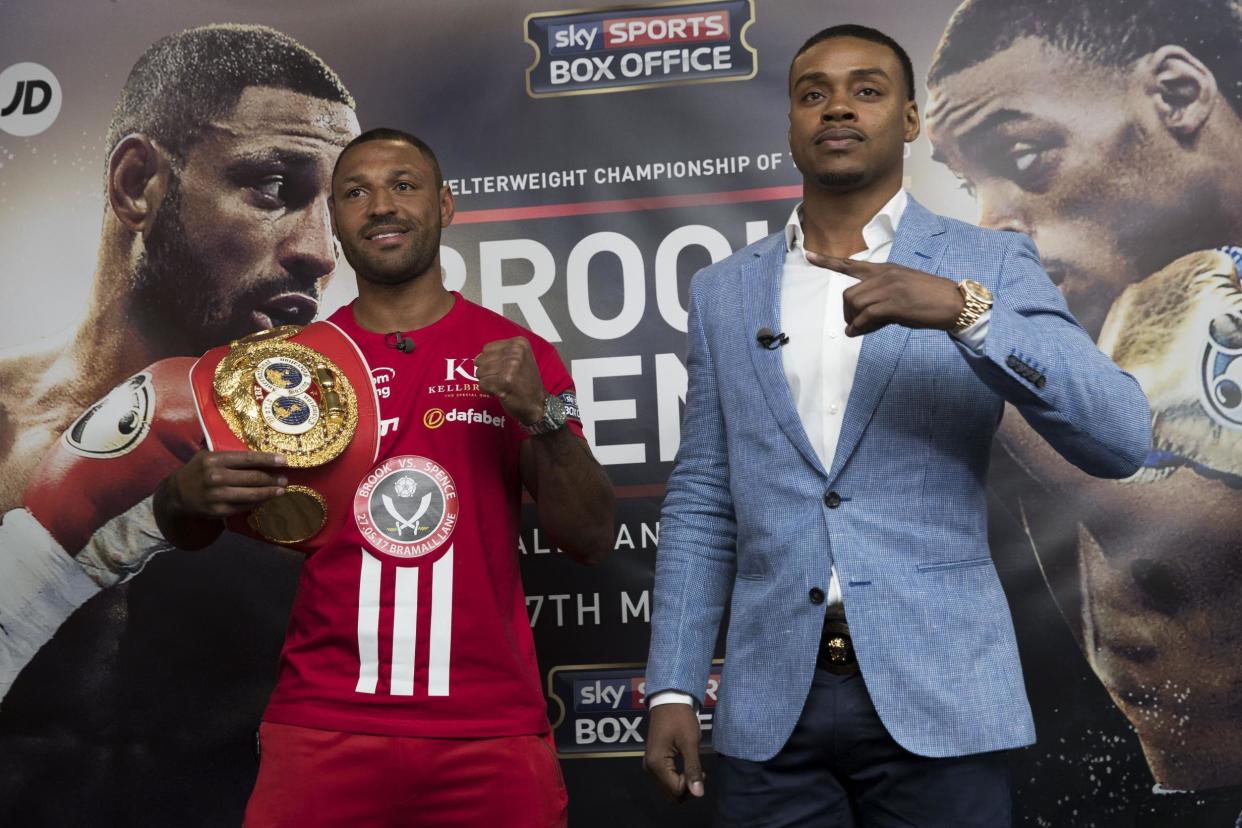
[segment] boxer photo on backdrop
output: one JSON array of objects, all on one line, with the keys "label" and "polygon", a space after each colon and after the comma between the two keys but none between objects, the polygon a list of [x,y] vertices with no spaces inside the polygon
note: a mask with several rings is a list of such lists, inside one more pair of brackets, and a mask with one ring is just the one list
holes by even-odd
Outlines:
[{"label": "boxer photo on backdrop", "polygon": [[[1073,318],[1026,235],[982,229],[933,214],[902,189],[904,149],[921,131],[910,59],[896,41],[872,28],[844,24],[818,32],[797,51],[789,71],[789,144],[803,183],[803,198],[783,230],[697,273],[691,285],[687,365],[689,381],[681,445],[662,512],[646,687],[651,699],[645,766],[672,797],[703,796],[705,783],[717,785],[717,826],[925,826],[997,828],[1011,823],[1007,751],[1035,739],[1009,609],[988,548],[986,476],[994,433],[1008,402],[1055,451],[1089,475],[1121,479],[1139,470],[1150,449],[1150,410],[1137,382],[1105,357]],[[713,734],[718,776],[703,780],[695,704],[701,705],[720,623],[727,607],[729,619]],[[756,481],[755,468],[780,470]]]},{"label": "boxer photo on backdrop", "polygon": [[977,195],[983,226],[1027,232],[1039,245],[1069,306],[1106,353],[1137,378],[1152,402],[1154,450],[1138,475],[1122,483],[1092,480],[1058,458],[1018,418],[1006,417],[999,441],[1037,483],[1018,493],[1030,541],[1056,599],[1098,677],[1138,733],[1158,789],[1140,809],[1142,825],[1234,826],[1242,810],[1242,585],[1238,572],[1242,461],[1242,384],[1239,380],[1242,313],[1237,264],[1242,261],[1242,187],[1235,169],[1242,154],[1242,8],[1233,0],[1203,0],[1182,4],[1105,0],[1099,2],[976,0],[961,5],[947,26],[929,72],[928,129],[937,154]]},{"label": "boxer photo on backdrop", "polygon": [[[253,730],[268,696],[302,555],[231,535],[205,555],[163,555],[136,581],[128,580],[162,544],[153,538],[149,496],[157,483],[131,451],[172,400],[153,391],[156,372],[141,369],[169,357],[187,356],[275,324],[309,322],[336,260],[327,202],[332,166],[341,149],[358,133],[353,97],[321,58],[287,35],[261,26],[211,25],[160,38],[142,54],[127,77],[107,131],[102,228],[88,314],[65,341],[0,359],[5,397],[0,403],[0,492],[6,512],[0,530],[0,821],[33,825],[150,822],[188,826],[236,822],[254,777]],[[25,508],[32,496],[49,513],[79,517],[77,559],[45,544],[46,535]],[[46,473],[27,489],[49,447],[63,458],[95,461],[78,467],[81,481]],[[87,541],[96,530],[126,511],[133,521],[117,525],[93,563]],[[218,780],[211,798],[188,795],[206,775]],[[64,592],[46,588],[46,579],[63,577]],[[102,498],[110,511],[91,511]],[[54,640],[39,651],[72,612]]]}]

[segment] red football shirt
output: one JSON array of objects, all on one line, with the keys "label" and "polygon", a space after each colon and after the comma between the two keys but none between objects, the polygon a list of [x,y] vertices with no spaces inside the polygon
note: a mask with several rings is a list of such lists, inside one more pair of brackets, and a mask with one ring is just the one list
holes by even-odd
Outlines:
[{"label": "red football shirt", "polygon": [[[485,737],[545,732],[549,728],[520,577],[517,547],[520,516],[519,444],[526,435],[497,399],[479,390],[473,361],[487,342],[521,336],[530,342],[548,392],[573,394],[572,381],[553,346],[516,324],[455,294],[456,302],[445,318],[423,329],[402,333],[416,345],[410,354],[393,348],[394,338],[360,329],[349,306],[329,318],[359,346],[371,370],[381,417],[380,459],[356,487],[352,503],[329,505],[353,510],[336,537],[305,562],[281,658],[278,682],[265,715],[267,721],[359,733],[443,737]],[[570,428],[580,436],[580,423],[570,420]]]}]

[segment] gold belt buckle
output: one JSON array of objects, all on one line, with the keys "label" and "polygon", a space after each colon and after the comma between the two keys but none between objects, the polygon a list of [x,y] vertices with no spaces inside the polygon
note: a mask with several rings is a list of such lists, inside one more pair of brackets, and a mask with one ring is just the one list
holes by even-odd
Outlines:
[{"label": "gold belt buckle", "polygon": [[841,675],[853,674],[858,668],[848,626],[845,621],[830,618],[825,622],[820,644],[818,664],[829,671]]},{"label": "gold belt buckle", "polygon": [[[357,395],[347,376],[327,355],[288,339],[301,329],[297,326],[281,326],[236,341],[214,371],[213,382],[217,406],[230,431],[252,450],[283,454],[290,468],[312,468],[332,461],[347,448],[357,429],[359,412]],[[312,537],[326,522],[328,506],[323,496],[310,487],[294,483],[287,486],[285,494],[265,502],[247,516],[248,525],[264,537],[277,543],[297,543]]]},{"label": "gold belt buckle", "polygon": [[829,660],[835,663],[844,664],[849,662],[849,648],[848,643],[844,637],[840,636],[832,636],[826,643],[826,647]]}]

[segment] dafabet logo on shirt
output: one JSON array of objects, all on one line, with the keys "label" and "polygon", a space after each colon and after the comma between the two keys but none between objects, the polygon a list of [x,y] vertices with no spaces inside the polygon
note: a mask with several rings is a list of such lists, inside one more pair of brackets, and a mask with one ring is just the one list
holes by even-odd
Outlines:
[{"label": "dafabet logo on shirt", "polygon": [[505,426],[506,417],[499,415],[495,415],[485,410],[465,409],[449,409],[431,408],[423,415],[423,423],[425,427],[432,430],[437,429],[446,423],[480,424],[501,428]]}]

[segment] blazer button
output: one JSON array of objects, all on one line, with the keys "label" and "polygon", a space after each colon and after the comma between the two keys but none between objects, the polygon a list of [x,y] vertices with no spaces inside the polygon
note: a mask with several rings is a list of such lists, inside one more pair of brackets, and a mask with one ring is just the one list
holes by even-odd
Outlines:
[{"label": "blazer button", "polygon": [[835,509],[841,504],[842,500],[839,494],[835,491],[831,491],[824,496],[824,503],[828,508]]},{"label": "blazer button", "polygon": [[809,599],[812,604],[819,605],[823,603],[826,597],[824,591],[818,587],[814,587],[809,592]]}]

